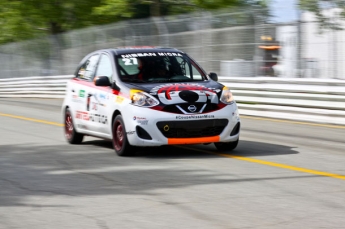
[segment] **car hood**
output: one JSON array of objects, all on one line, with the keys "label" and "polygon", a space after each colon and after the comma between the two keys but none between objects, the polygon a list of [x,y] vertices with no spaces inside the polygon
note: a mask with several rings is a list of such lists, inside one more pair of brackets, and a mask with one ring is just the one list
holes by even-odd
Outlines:
[{"label": "car hood", "polygon": [[134,83],[128,85],[130,88],[143,90],[156,98],[164,105],[183,104],[208,103],[218,104],[220,96],[222,91],[223,85],[215,81],[208,81],[184,82],[155,83],[149,84]]}]

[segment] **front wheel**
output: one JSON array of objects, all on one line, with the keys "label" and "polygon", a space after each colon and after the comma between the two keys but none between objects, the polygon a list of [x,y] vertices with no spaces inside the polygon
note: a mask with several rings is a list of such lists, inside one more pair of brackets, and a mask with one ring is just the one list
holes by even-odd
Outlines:
[{"label": "front wheel", "polygon": [[116,152],[118,156],[131,156],[134,152],[134,147],[129,144],[127,137],[125,126],[121,115],[117,115],[113,123],[113,144],[115,151]]},{"label": "front wheel", "polygon": [[239,139],[233,142],[220,142],[214,143],[217,149],[221,151],[230,151],[234,150],[237,146],[239,141]]},{"label": "front wheel", "polygon": [[69,109],[67,108],[65,112],[65,124],[64,128],[65,136],[66,140],[71,144],[80,144],[83,140],[84,135],[77,132],[76,131],[73,122],[72,115]]}]

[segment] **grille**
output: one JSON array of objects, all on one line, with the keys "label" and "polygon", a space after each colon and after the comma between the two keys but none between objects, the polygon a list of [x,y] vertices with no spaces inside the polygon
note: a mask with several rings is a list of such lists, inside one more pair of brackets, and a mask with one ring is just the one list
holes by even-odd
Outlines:
[{"label": "grille", "polygon": [[[178,105],[185,111],[189,113],[193,113],[188,110],[188,106],[193,105],[195,105],[197,109],[196,110],[194,113],[198,113],[201,110],[205,103],[181,103],[183,104],[165,105],[162,111],[173,113],[182,114],[184,113],[182,111],[178,109],[176,105]],[[202,113],[203,113],[214,111],[220,109],[217,104],[213,104],[209,103],[211,104],[207,104]]]},{"label": "grille", "polygon": [[212,120],[207,120],[185,121],[161,121],[156,124],[158,128],[163,135],[168,138],[188,138],[205,137],[216,136],[220,134],[228,124],[228,119],[214,119]]}]

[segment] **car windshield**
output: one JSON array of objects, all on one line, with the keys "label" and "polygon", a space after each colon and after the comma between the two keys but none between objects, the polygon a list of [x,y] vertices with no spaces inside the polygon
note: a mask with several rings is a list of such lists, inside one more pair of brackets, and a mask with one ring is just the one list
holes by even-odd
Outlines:
[{"label": "car windshield", "polygon": [[185,55],[180,53],[153,52],[151,53],[133,53],[117,55],[116,59],[120,77],[123,82],[149,83],[152,82],[183,82],[202,81],[207,78],[200,68]]}]

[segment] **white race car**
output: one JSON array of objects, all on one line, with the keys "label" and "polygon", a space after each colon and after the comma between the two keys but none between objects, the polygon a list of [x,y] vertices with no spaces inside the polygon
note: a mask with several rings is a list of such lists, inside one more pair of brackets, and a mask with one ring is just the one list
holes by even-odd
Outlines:
[{"label": "white race car", "polygon": [[201,144],[214,143],[218,150],[234,150],[239,142],[240,120],[236,103],[229,88],[217,82],[217,75],[213,73],[207,74],[195,61],[184,52],[171,48],[143,47],[125,47],[123,48],[99,50],[91,53],[82,60],[75,73],[75,77],[68,82],[65,97],[62,108],[65,126],[65,137],[70,144],[77,144],[82,142],[84,135],[93,136],[112,140],[115,151],[120,156],[132,155],[137,147],[144,147],[179,144]]}]

